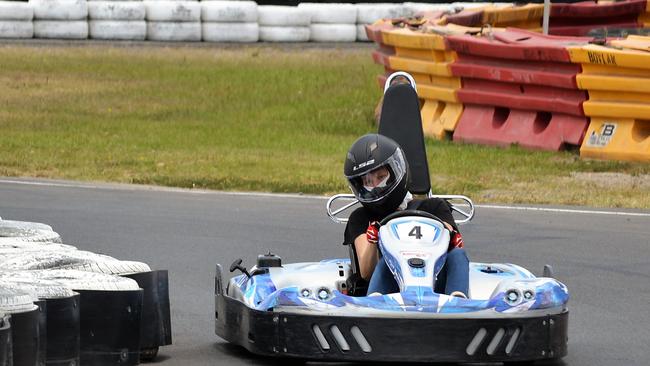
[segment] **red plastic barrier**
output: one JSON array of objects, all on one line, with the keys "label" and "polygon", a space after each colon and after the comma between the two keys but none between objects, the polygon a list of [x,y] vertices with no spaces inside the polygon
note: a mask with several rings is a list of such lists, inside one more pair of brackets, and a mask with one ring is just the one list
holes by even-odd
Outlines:
[{"label": "red plastic barrier", "polygon": [[544,86],[508,83],[462,78],[462,89],[457,91],[458,99],[464,103],[506,107],[516,109],[520,109],[563,113],[578,116],[584,116],[582,104],[588,97],[586,91],[557,88]]},{"label": "red plastic barrier", "polygon": [[465,105],[463,113],[453,135],[453,140],[465,142],[504,146],[515,144],[528,148],[559,151],[563,149],[568,145],[580,145],[589,124],[587,117],[578,117],[567,115],[542,112],[515,110],[488,106]]},{"label": "red plastic barrier", "polygon": [[581,66],[577,64],[564,63],[547,61],[531,61],[529,62],[503,59],[489,58],[465,54],[458,54],[458,58],[450,67],[454,76],[458,76],[475,79],[481,79],[517,83],[543,85],[572,89],[577,89],[576,79],[576,75],[581,72]]},{"label": "red plastic barrier", "polygon": [[570,4],[552,4],[550,15],[552,21],[556,18],[570,18],[575,20],[575,18],[599,18],[614,17],[626,15],[633,15],[637,16],[645,12],[647,0],[628,0],[610,3],[600,4],[588,1]]},{"label": "red plastic barrier", "polygon": [[508,27],[506,32],[495,31],[491,36],[475,37],[468,35],[460,35],[448,36],[446,39],[451,49],[461,53],[504,59],[508,59],[532,61],[554,61],[570,63],[569,53],[566,49],[567,45],[587,44],[589,39],[578,37],[545,36],[541,34]]},{"label": "red plastic barrier", "polygon": [[636,28],[643,27],[643,24],[638,21],[638,15],[627,15],[623,16],[600,18],[556,18],[551,20],[549,24],[549,32],[555,35],[570,36],[586,36],[592,29],[613,28]]},{"label": "red plastic barrier", "polygon": [[452,15],[448,15],[446,19],[448,23],[469,27],[477,26],[481,26],[483,15],[483,10],[476,11],[470,10],[463,11],[457,14]]}]

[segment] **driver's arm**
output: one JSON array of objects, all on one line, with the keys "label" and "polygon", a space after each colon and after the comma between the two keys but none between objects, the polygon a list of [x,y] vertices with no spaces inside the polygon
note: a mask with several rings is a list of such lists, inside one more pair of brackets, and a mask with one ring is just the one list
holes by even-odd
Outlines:
[{"label": "driver's arm", "polygon": [[359,265],[359,271],[362,278],[369,281],[371,276],[378,261],[379,256],[378,251],[375,245],[368,242],[367,238],[365,233],[358,236],[354,241],[355,248],[357,253]]}]

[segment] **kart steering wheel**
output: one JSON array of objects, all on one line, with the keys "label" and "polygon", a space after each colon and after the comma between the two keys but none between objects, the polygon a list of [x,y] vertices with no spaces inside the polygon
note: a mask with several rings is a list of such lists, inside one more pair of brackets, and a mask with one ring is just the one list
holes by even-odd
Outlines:
[{"label": "kart steering wheel", "polygon": [[418,216],[432,219],[438,221],[444,225],[444,223],[441,219],[434,215],[428,212],[420,210],[415,210],[411,209],[409,210],[405,210],[397,211],[389,215],[380,221],[380,225],[384,225],[393,219],[401,217],[412,216]]}]

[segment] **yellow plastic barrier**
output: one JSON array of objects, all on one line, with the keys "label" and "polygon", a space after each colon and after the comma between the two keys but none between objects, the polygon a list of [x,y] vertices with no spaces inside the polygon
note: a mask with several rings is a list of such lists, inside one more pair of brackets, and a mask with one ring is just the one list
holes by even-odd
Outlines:
[{"label": "yellow plastic barrier", "polygon": [[582,64],[582,72],[576,78],[579,89],[588,90],[589,100],[582,104],[586,115],[592,118],[580,151],[581,156],[605,159],[632,160],[650,161],[650,52],[642,50],[650,50],[650,37],[630,36],[626,39],[610,41],[609,46],[590,45],[579,47],[569,47],[568,49],[572,62]]},{"label": "yellow plastic barrier", "polygon": [[650,121],[646,120],[622,119],[592,118],[580,151],[580,155],[584,157],[603,159],[608,159],[642,161],[650,161]]}]

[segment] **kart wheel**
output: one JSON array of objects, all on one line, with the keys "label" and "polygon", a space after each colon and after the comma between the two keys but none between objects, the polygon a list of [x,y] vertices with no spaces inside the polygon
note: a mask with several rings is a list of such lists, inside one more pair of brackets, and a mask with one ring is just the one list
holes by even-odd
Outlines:
[{"label": "kart wheel", "polygon": [[140,361],[143,362],[152,362],[157,356],[159,349],[159,347],[154,347],[152,348],[141,349],[140,352]]}]

